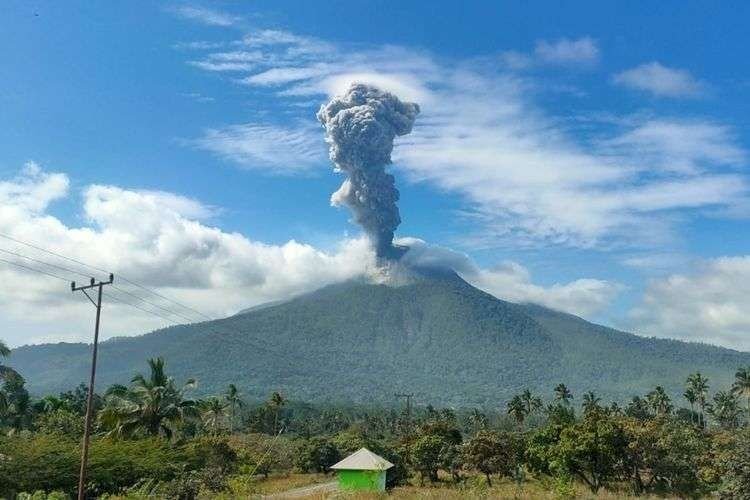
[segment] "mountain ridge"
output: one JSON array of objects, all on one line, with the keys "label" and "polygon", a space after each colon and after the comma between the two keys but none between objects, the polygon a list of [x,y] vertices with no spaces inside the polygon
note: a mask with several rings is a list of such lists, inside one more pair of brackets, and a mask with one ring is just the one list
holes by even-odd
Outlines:
[{"label": "mountain ridge", "polygon": [[[593,390],[605,398],[621,400],[646,392],[658,383],[679,398],[686,375],[700,369],[718,386],[728,384],[738,366],[750,364],[750,354],[698,343],[643,337],[587,322],[579,317],[538,306],[506,302],[471,286],[454,273],[419,273],[406,283],[397,287],[355,280],[334,284],[283,302],[214,321],[169,327],[139,336],[113,339],[100,343],[99,389],[113,382],[124,383],[145,367],[145,358],[161,355],[166,359],[169,372],[179,379],[197,377],[201,393],[218,393],[230,382],[242,386],[250,398],[261,398],[278,389],[291,398],[315,401],[392,404],[392,393],[402,390],[417,392],[424,403],[470,406],[495,406],[525,388],[549,394],[553,386],[562,381],[578,392]],[[15,348],[8,364],[17,368],[27,379],[32,392],[45,393],[68,389],[86,378],[91,348],[86,344],[64,343]]]}]

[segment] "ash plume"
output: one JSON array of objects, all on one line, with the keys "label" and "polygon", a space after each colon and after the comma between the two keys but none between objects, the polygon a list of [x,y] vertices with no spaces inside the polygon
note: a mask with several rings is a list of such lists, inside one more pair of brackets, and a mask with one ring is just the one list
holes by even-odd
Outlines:
[{"label": "ash plume", "polygon": [[373,245],[379,260],[397,260],[406,249],[393,246],[394,232],[401,221],[397,204],[399,193],[395,186],[395,178],[384,170],[391,161],[394,137],[409,134],[420,110],[417,104],[402,101],[392,94],[369,85],[354,83],[344,95],[335,97],[320,108],[317,118],[325,128],[326,140],[330,146],[330,157],[337,171],[345,172],[348,177],[331,197],[331,203],[335,206],[347,205],[352,211],[356,222],[362,226]]}]

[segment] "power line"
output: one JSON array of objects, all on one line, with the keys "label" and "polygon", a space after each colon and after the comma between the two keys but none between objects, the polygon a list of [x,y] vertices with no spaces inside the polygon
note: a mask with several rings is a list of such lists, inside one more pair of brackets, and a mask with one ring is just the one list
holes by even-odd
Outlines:
[{"label": "power line", "polygon": [[70,282],[70,280],[66,278],[57,275],[43,270],[38,269],[28,266],[15,262],[10,261],[0,258],[0,262],[2,262],[28,270],[34,272],[46,275],[66,282]]},{"label": "power line", "polygon": [[78,275],[86,278],[90,278],[92,276],[87,275],[65,267],[50,263],[37,259],[18,253],[4,249],[0,248],[0,252],[2,252],[32,261],[38,263],[51,267]]},{"label": "power line", "polygon": [[[89,264],[85,262],[75,259],[47,249],[35,244],[24,241],[0,232],[0,237],[4,238],[17,243],[28,246],[35,249],[57,257],[97,271],[108,275],[109,271]],[[215,319],[193,308],[161,294],[123,276],[118,273],[118,279],[154,295],[194,313],[208,320],[215,320]],[[82,274],[75,271],[68,270],[80,275]]]}]

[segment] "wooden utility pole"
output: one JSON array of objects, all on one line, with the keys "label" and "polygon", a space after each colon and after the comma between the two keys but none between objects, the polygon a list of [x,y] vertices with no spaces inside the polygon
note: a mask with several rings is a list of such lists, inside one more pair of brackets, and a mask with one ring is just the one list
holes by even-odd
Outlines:
[{"label": "wooden utility pole", "polygon": [[407,425],[406,424],[407,444],[411,439],[411,400],[414,396],[413,392],[408,394],[402,393],[397,393],[393,395],[398,398],[406,398],[406,403]]},{"label": "wooden utility pole", "polygon": [[[93,410],[93,402],[95,378],[97,359],[98,343],[100,319],[102,302],[102,289],[104,285],[112,284],[114,280],[113,274],[109,274],[109,281],[103,282],[91,278],[89,285],[77,286],[75,282],[71,282],[71,292],[82,291],[90,301],[96,307],[96,314],[90,378],[88,389],[84,429],[78,487],[78,500],[85,500],[85,490],[86,472],[90,438],[91,422]],[[86,290],[97,288],[97,298],[95,302]]]}]

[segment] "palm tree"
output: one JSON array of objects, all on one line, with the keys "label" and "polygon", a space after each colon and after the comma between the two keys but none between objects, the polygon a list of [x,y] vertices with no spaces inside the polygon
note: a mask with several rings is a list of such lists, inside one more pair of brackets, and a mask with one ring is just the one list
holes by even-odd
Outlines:
[{"label": "palm tree", "polygon": [[750,419],[750,366],[747,367],[739,368],[735,374],[735,381],[732,387],[732,391],[739,396],[745,396],[747,399],[747,405],[748,419]]},{"label": "palm tree", "polygon": [[142,434],[154,436],[161,435],[171,438],[176,427],[186,420],[197,416],[197,410],[195,401],[183,399],[185,392],[194,387],[195,383],[191,378],[182,388],[177,388],[173,378],[166,375],[164,368],[164,361],[161,357],[147,360],[150,370],[148,378],[140,374],[133,377],[130,387],[114,386],[107,391],[106,402],[99,416],[101,423],[110,430],[110,436],[129,437]]},{"label": "palm tree", "polygon": [[521,396],[516,394],[507,405],[507,413],[513,417],[516,421],[519,427],[519,430],[522,430],[524,421],[527,414],[526,410],[526,406]]},{"label": "palm tree", "polygon": [[694,417],[693,419],[694,411],[694,405],[697,399],[697,395],[692,387],[687,387],[683,395],[686,400],[690,403],[690,407],[691,411],[690,413],[691,423],[693,423]]},{"label": "palm tree", "polygon": [[601,400],[599,397],[597,397],[593,391],[589,391],[583,395],[583,399],[582,406],[585,414],[587,414],[592,412],[599,408],[599,404]]},{"label": "palm tree", "polygon": [[673,408],[670,397],[666,393],[662,386],[657,386],[654,390],[650,392],[646,395],[646,399],[654,414],[658,416],[662,416],[670,414]]},{"label": "palm tree", "polygon": [[568,405],[573,398],[572,394],[565,384],[561,383],[554,387],[555,399],[563,403],[563,404]]},{"label": "palm tree", "polygon": [[[17,372],[11,368],[0,363],[0,380],[7,376],[11,374],[17,374]],[[0,339],[0,358],[6,358],[11,355],[11,351],[9,347]]]},{"label": "palm tree", "polygon": [[486,429],[487,423],[487,419],[486,415],[479,410],[475,408],[471,412],[468,418],[469,422],[472,426],[475,434],[480,430]]},{"label": "palm tree", "polygon": [[688,376],[687,381],[687,386],[692,389],[696,396],[697,401],[701,410],[699,417],[699,425],[702,429],[705,425],[705,416],[704,416],[709,386],[707,378],[702,376],[699,371]]},{"label": "palm tree", "polygon": [[723,428],[737,428],[739,417],[742,412],[740,405],[738,396],[731,391],[719,391],[714,395],[713,402],[708,411],[719,423]]},{"label": "palm tree", "polygon": [[240,408],[244,406],[244,402],[241,398],[240,394],[237,388],[234,384],[229,384],[228,388],[224,395],[225,400],[228,402],[230,409],[230,432],[234,430],[234,424],[235,420],[236,408]]},{"label": "palm tree", "polygon": [[198,405],[200,412],[201,419],[205,428],[212,434],[220,434],[225,427],[226,420],[229,414],[228,409],[230,404],[216,397],[212,397],[205,400],[200,401]]},{"label": "palm tree", "polygon": [[282,406],[286,404],[286,401],[280,393],[274,392],[270,399],[270,404],[274,411],[274,434],[277,434],[278,430],[278,424],[279,416]]},{"label": "palm tree", "polygon": [[541,398],[533,395],[529,389],[524,390],[520,397],[525,407],[527,416],[541,409],[543,405]]}]

